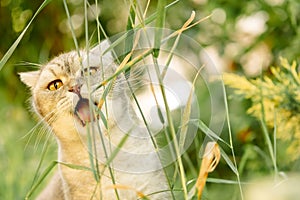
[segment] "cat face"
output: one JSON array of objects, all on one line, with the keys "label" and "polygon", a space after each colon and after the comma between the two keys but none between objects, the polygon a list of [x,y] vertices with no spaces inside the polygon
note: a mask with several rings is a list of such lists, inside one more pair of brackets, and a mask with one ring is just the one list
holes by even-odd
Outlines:
[{"label": "cat face", "polygon": [[49,62],[37,71],[20,73],[21,80],[28,86],[30,87],[32,93],[33,107],[37,114],[52,127],[58,124],[63,124],[65,128],[67,125],[74,126],[74,124],[84,127],[87,122],[95,121],[97,118],[97,113],[93,112],[99,107],[99,103],[104,89],[98,87],[102,81],[114,74],[115,69],[112,55],[108,53],[102,56],[102,52],[109,46],[107,42],[103,42],[91,50],[88,54],[84,51],[78,52],[80,53],[74,51],[60,55]]}]

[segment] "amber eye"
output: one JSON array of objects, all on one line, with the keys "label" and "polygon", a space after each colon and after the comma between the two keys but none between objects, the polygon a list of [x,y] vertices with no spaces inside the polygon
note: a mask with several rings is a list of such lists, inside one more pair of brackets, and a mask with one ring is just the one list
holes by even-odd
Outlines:
[{"label": "amber eye", "polygon": [[92,76],[96,74],[98,70],[98,67],[91,67],[83,69],[82,75],[87,76]]},{"label": "amber eye", "polygon": [[53,91],[58,90],[61,86],[62,88],[63,84],[62,81],[58,79],[59,80],[55,80],[49,83],[48,87],[47,85],[48,90]]}]

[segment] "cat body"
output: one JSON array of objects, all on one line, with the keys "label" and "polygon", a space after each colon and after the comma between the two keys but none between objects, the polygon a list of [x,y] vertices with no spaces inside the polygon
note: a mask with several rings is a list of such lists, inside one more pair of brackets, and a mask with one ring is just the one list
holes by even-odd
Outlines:
[{"label": "cat body", "polygon": [[169,190],[169,186],[154,145],[146,129],[138,122],[135,112],[131,106],[130,99],[126,91],[126,80],[122,74],[115,78],[108,95],[103,96],[105,90],[109,84],[100,88],[100,83],[113,75],[117,69],[111,53],[102,54],[109,45],[107,40],[89,51],[71,52],[60,55],[49,62],[37,71],[20,73],[21,80],[31,89],[33,109],[40,117],[54,134],[58,145],[58,170],[48,185],[37,198],[41,200],[54,199],[102,199],[106,200],[115,199],[136,199],[145,195],[150,199],[170,199],[170,192],[159,192]]}]

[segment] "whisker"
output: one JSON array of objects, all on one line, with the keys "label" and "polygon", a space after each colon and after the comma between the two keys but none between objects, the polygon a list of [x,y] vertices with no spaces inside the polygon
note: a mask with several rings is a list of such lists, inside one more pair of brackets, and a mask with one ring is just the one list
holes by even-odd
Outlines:
[{"label": "whisker", "polygon": [[36,138],[34,145],[34,149],[37,150],[39,145],[40,144],[42,140],[44,135],[45,135],[45,132],[50,131],[46,126],[42,126],[38,132]]},{"label": "whisker", "polygon": [[[47,123],[51,125],[53,123],[56,121],[57,121],[58,116],[60,116],[60,114],[65,112],[66,109],[69,105],[68,106],[69,102],[67,101],[65,101],[61,103],[60,106],[55,109],[51,112],[51,117],[47,119]],[[46,139],[45,142],[47,142],[52,134],[51,130],[46,126],[42,126],[39,132],[35,142],[35,148],[36,150],[42,140],[46,135]],[[44,120],[46,120],[46,117],[44,117]],[[44,146],[43,148],[45,148]],[[44,145],[45,147],[45,144]]]},{"label": "whisker", "polygon": [[[22,135],[21,139],[24,139],[29,136],[29,138],[26,143],[25,147],[25,151],[26,150],[31,140],[33,139],[34,135],[36,136],[35,139],[36,139],[34,143],[34,149],[37,149],[38,146],[44,137],[45,135],[49,135],[48,138],[51,134],[52,136],[51,131],[45,124],[51,124],[56,121],[58,116],[65,111],[65,109],[69,106],[69,102],[68,101],[62,102],[58,108],[56,108],[42,118],[40,118],[37,124],[23,136]],[[37,131],[35,130],[40,129]]]},{"label": "whisker", "polygon": [[45,141],[42,148],[42,152],[44,152],[46,149],[50,139],[52,135],[51,131],[48,129],[46,131],[45,137]]},{"label": "whisker", "polygon": [[21,141],[22,140],[29,136],[29,139],[28,139],[24,148],[27,149],[28,146],[33,137],[35,132],[38,128],[38,127],[42,126],[40,127],[44,127],[44,123],[47,121],[45,119],[47,118],[55,112],[55,110],[54,110],[50,113],[49,113],[44,117],[40,119],[39,120],[35,126],[28,131],[25,135],[21,137]]},{"label": "whisker", "polygon": [[22,62],[15,64],[15,66],[23,66],[30,67],[34,67],[38,69],[40,69],[43,65],[38,63],[34,63],[26,61],[22,61]]}]

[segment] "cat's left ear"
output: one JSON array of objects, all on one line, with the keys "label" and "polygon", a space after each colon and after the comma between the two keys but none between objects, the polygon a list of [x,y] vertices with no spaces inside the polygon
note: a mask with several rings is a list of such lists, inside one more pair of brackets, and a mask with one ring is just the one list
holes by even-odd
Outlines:
[{"label": "cat's left ear", "polygon": [[19,73],[20,78],[22,82],[26,84],[28,87],[33,88],[36,84],[38,80],[40,73],[40,71],[33,71],[29,72],[23,72]]},{"label": "cat's left ear", "polygon": [[[89,52],[89,64],[96,64],[101,63],[105,66],[107,66],[111,65],[114,61],[113,54],[112,56],[112,51],[110,48],[110,44],[109,40],[106,39],[99,44],[92,48]],[[86,63],[87,65],[87,61],[85,58],[83,61],[84,66]]]}]

